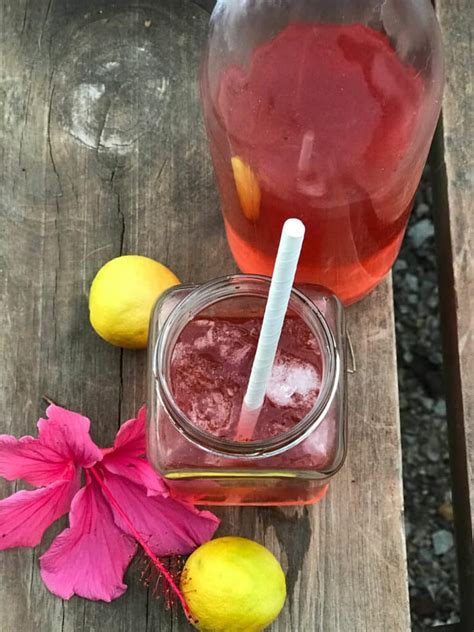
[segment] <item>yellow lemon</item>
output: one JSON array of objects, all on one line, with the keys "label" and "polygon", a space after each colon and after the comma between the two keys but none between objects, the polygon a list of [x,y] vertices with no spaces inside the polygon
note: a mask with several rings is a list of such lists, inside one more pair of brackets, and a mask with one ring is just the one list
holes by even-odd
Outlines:
[{"label": "yellow lemon", "polygon": [[231,162],[236,188],[241,206],[244,214],[248,220],[255,221],[259,218],[260,212],[261,193],[259,183],[255,174],[249,165],[242,160],[238,155],[231,158]]},{"label": "yellow lemon", "polygon": [[147,257],[135,255],[116,257],[104,265],[94,278],[89,295],[89,305],[90,321],[94,329],[103,339],[117,346],[129,348],[143,348],[147,345],[149,322],[152,309],[159,296],[168,288],[181,282],[170,270],[160,263]]},{"label": "yellow lemon", "polygon": [[181,577],[181,588],[191,612],[196,620],[195,627],[202,632],[258,632],[265,629],[279,614],[285,601],[286,591],[285,576],[279,563],[269,550],[254,541],[239,537],[223,537],[209,541],[194,551],[187,561]]}]

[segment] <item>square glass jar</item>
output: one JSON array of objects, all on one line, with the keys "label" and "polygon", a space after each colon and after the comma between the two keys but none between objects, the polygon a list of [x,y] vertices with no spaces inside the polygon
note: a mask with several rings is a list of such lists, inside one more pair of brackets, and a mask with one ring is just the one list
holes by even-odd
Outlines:
[{"label": "square glass jar", "polygon": [[217,279],[201,285],[181,285],[170,289],[159,299],[153,311],[149,332],[147,454],[151,464],[166,480],[174,497],[197,504],[210,505],[293,505],[313,503],[324,495],[329,480],[342,466],[346,451],[347,400],[346,395],[346,339],[344,309],[335,295],[322,287],[306,285],[293,289],[289,306],[309,327],[319,346],[322,363],[320,392],[311,411],[291,429],[270,438],[243,442],[222,438],[205,431],[191,422],[175,402],[171,388],[170,369],[174,347],[185,326],[195,318],[230,315],[262,316],[270,282],[270,278],[254,275],[236,275]]}]

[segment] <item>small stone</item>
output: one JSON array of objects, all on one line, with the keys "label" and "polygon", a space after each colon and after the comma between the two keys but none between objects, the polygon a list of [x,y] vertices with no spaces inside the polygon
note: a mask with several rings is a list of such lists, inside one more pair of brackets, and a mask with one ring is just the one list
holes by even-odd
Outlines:
[{"label": "small stone", "polygon": [[419,287],[418,278],[412,274],[408,273],[407,273],[404,278],[404,282],[408,289],[412,292],[418,292]]},{"label": "small stone", "polygon": [[420,557],[422,560],[431,564],[433,559],[433,554],[431,549],[430,548],[426,548],[422,547],[424,548],[420,548],[419,553]]},{"label": "small stone", "polygon": [[418,248],[426,241],[434,235],[434,227],[432,223],[429,219],[422,219],[409,229],[408,234],[414,246]]},{"label": "small stone", "polygon": [[146,19],[144,22],[144,26],[145,28],[149,28],[151,26],[152,22],[150,19]]},{"label": "small stone", "polygon": [[429,460],[434,463],[437,463],[441,459],[439,441],[436,435],[432,435],[424,445],[423,450]]},{"label": "small stone", "polygon": [[445,417],[446,415],[446,402],[443,400],[438,400],[433,408],[433,413],[438,416],[441,417]]},{"label": "small stone", "polygon": [[433,600],[429,594],[417,596],[413,601],[413,606],[416,613],[420,616],[424,617],[432,615],[436,610],[436,606]]},{"label": "small stone", "polygon": [[435,351],[434,351],[429,354],[429,359],[432,363],[433,365],[437,366],[441,366],[443,361],[443,357],[441,352]]},{"label": "small stone", "polygon": [[420,398],[424,408],[429,411],[431,411],[433,407],[433,399],[428,397],[424,397],[424,396]]},{"label": "small stone", "polygon": [[447,501],[438,507],[438,514],[446,520],[450,522],[452,522],[454,518],[453,506],[451,502]]},{"label": "small stone", "polygon": [[394,266],[394,270],[397,271],[403,271],[407,269],[408,267],[408,265],[406,261],[402,259],[398,259],[395,263]]},{"label": "small stone", "polygon": [[421,281],[421,290],[424,295],[429,296],[434,295],[438,296],[438,292],[436,282],[436,278],[430,278],[430,275],[427,273],[425,273]]},{"label": "small stone", "polygon": [[454,544],[454,540],[453,536],[449,531],[443,530],[437,530],[432,536],[433,550],[434,548],[435,555],[439,556],[443,555],[452,549]]},{"label": "small stone", "polygon": [[418,204],[417,205],[415,211],[417,217],[422,217],[429,214],[429,207],[426,203],[422,202]]}]

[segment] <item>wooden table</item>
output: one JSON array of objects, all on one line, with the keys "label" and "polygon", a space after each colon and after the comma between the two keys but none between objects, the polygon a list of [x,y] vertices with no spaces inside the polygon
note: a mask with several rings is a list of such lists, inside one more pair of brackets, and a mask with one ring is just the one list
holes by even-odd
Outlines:
[{"label": "wooden table", "polygon": [[[0,336],[1,432],[18,435],[33,434],[45,392],[58,403],[87,414],[93,421],[92,434],[100,445],[109,445],[121,421],[131,417],[145,400],[145,354],[112,348],[97,337],[88,324],[87,294],[92,278],[104,262],[123,253],[141,253],[165,262],[185,281],[201,281],[235,270],[227,249],[201,117],[196,82],[200,51],[206,35],[209,2],[174,0],[98,3],[91,0],[3,0],[0,4],[0,100],[1,210],[0,261],[2,302]],[[272,631],[393,632],[409,630],[394,324],[391,282],[388,278],[367,300],[349,310],[349,324],[359,371],[350,376],[350,450],[346,465],[332,485],[327,498],[315,506],[297,509],[241,508],[221,510],[221,534],[237,534],[257,539],[276,553],[287,573],[288,601]],[[128,592],[114,604],[94,603],[75,598],[65,602],[49,594],[39,578],[38,558],[64,523],[51,528],[38,550],[18,549],[0,554],[0,631],[72,631],[185,630],[190,628],[177,608],[169,611],[140,584],[138,566],[134,563],[127,574]],[[1,482],[1,496],[13,492],[14,485]]]}]

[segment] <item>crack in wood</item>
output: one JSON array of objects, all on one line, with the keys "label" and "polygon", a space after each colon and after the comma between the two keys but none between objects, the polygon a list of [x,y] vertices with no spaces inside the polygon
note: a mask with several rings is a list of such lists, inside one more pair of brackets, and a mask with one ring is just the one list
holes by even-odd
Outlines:
[{"label": "crack in wood", "polygon": [[20,138],[19,147],[19,152],[18,163],[21,167],[22,152],[23,148],[24,136],[28,120],[28,115],[30,102],[31,88],[32,82],[31,84],[32,70],[31,68],[29,79],[29,84],[26,99],[25,106],[25,110],[24,121],[22,127]]},{"label": "crack in wood", "polygon": [[[107,150],[106,145],[102,141],[103,134],[105,129],[110,111],[112,105],[112,101],[110,97],[106,94],[107,101],[107,105],[104,110],[104,114],[98,126],[97,134],[96,151],[99,156],[99,151],[102,147],[102,149]],[[115,174],[115,168],[112,173]]]},{"label": "crack in wood", "polygon": [[145,632],[148,632],[149,626],[149,601],[150,597],[149,590],[147,590],[146,598],[145,615]]},{"label": "crack in wood", "polygon": [[33,587],[33,583],[35,575],[35,552],[34,548],[31,552],[31,569],[29,587],[28,591],[29,593],[30,599],[32,593]]},{"label": "crack in wood", "polygon": [[120,223],[120,232],[119,251],[119,255],[123,255],[123,249],[125,234],[126,227],[125,218],[121,205],[121,198],[120,191],[115,189],[115,178],[117,171],[120,167],[114,167],[111,172],[110,183],[111,188],[116,197],[117,201],[117,212]]},{"label": "crack in wood", "polygon": [[55,90],[55,86],[53,82],[54,70],[50,73],[49,82],[51,87],[51,91],[48,106],[47,126],[46,131],[46,138],[51,162],[54,173],[55,173],[59,190],[61,196],[63,195],[63,191],[61,182],[60,178],[55,161],[52,147],[51,134],[51,119],[52,113],[53,101]]},{"label": "crack in wood", "polygon": [[49,0],[45,15],[39,35],[38,43],[38,47],[41,48],[44,33],[45,29],[50,13],[53,2],[53,0]]},{"label": "crack in wood", "polygon": [[[54,290],[52,298],[52,308],[54,335],[54,341],[57,342],[57,329],[56,306],[58,294],[58,278],[61,267],[61,244],[59,220],[60,214],[60,208],[58,194],[55,194],[55,201],[56,211],[54,219],[54,224],[57,243],[57,263],[54,275]],[[59,174],[54,157],[51,136],[51,120],[55,87],[53,80],[54,76],[54,69],[50,74],[49,81],[51,89],[48,107],[48,111],[46,131],[46,139],[51,163],[56,179],[59,192],[59,197],[63,195],[62,183]]]},{"label": "crack in wood", "polygon": [[119,381],[118,404],[118,429],[120,428],[121,424],[122,409],[123,397],[123,385],[124,381],[123,380],[124,358],[124,351],[121,347],[120,351],[119,368]]},{"label": "crack in wood", "polygon": [[160,179],[164,169],[169,159],[165,158],[162,163],[159,170],[154,182],[154,187],[156,187],[158,182]]},{"label": "crack in wood", "polygon": [[23,35],[26,25],[27,19],[27,5],[25,5],[25,6],[22,25],[20,35]]},{"label": "crack in wood", "polygon": [[[54,338],[55,343],[57,339],[57,329],[56,306],[56,302],[58,290],[58,266],[57,266],[54,273],[54,292],[52,298],[52,312],[53,318]],[[59,257],[59,232],[56,226],[56,231],[58,242],[58,259]],[[55,221],[56,224],[56,218]]]},{"label": "crack in wood", "polygon": [[[111,188],[117,199],[117,212],[120,223],[120,230],[119,253],[120,257],[123,253],[123,249],[126,225],[125,222],[125,217],[121,207],[121,197],[120,193],[115,186],[115,178],[119,167],[115,166],[111,171],[110,184]],[[120,348],[119,371],[119,381],[118,404],[118,428],[120,428],[121,424],[123,397],[123,380],[124,358],[124,350]]]}]

